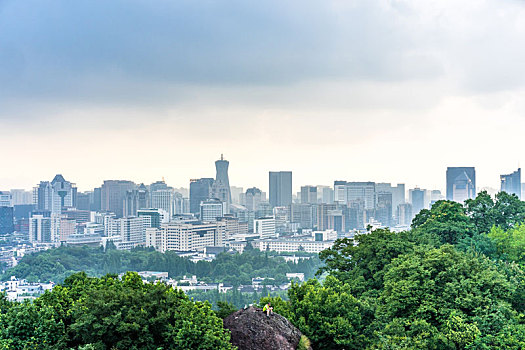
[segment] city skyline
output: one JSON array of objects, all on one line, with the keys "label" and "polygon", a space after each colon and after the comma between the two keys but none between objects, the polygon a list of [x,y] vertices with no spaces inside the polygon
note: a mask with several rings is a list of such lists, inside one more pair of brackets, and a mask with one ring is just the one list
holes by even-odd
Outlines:
[{"label": "city skyline", "polygon": [[[446,171],[448,167],[442,170],[443,186],[424,186],[419,184],[429,182],[421,181],[412,184],[406,181],[394,181],[387,178],[381,180],[360,178],[349,178],[335,177],[330,181],[326,183],[304,182],[302,183],[295,179],[302,177],[293,171],[291,171],[293,175],[292,194],[295,195],[301,192],[301,187],[306,186],[326,186],[333,187],[335,181],[352,181],[356,182],[365,181],[371,181],[377,183],[405,184],[407,194],[409,189],[418,188],[429,190],[440,190],[444,196],[447,192],[446,179]],[[211,176],[198,176],[188,179],[186,183],[174,183],[165,179],[165,176],[161,176],[155,177],[150,180],[140,181],[130,176],[119,178],[110,178],[102,175],[100,183],[91,182],[93,186],[83,184],[76,180],[72,180],[79,192],[91,191],[95,188],[100,187],[106,181],[131,181],[138,184],[152,184],[160,180],[175,188],[184,188],[189,190],[191,181],[200,178],[214,178]],[[273,171],[271,169],[262,175],[267,180],[257,184],[253,181],[246,180],[244,185],[238,182],[234,182],[229,185],[233,186],[241,187],[245,190],[252,187],[258,187],[269,195],[269,189],[268,174]],[[478,192],[485,188],[489,188],[493,190],[500,191],[501,183],[500,177],[506,172],[512,172],[519,168],[515,168],[499,172],[498,178],[494,181],[492,185],[487,185],[477,180],[476,191]],[[27,187],[20,186],[10,187],[0,183],[0,190],[9,191],[9,190],[20,189],[28,191],[32,191],[41,179],[35,179],[32,185]],[[58,174],[62,175],[71,181],[71,177],[60,172],[56,172],[46,178],[52,178]],[[481,178],[485,178],[475,166],[477,179]],[[232,173],[230,168],[228,172],[230,179]],[[259,178],[262,176],[258,175],[254,178]],[[227,160],[231,163],[230,159]]]}]

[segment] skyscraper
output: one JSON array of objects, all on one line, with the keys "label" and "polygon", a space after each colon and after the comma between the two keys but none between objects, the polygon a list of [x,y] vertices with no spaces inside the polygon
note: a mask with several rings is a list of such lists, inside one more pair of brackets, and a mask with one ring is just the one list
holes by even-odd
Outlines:
[{"label": "skyscraper", "polygon": [[0,234],[10,234],[14,232],[14,212],[13,207],[1,206],[0,207]]},{"label": "skyscraper", "polygon": [[519,169],[510,174],[506,175],[500,175],[501,185],[501,190],[510,194],[516,194],[521,200],[521,168],[517,168]]},{"label": "skyscraper", "polygon": [[304,204],[310,203],[311,204],[317,203],[317,187],[315,186],[303,186],[302,185],[301,190],[300,202]]},{"label": "skyscraper", "polygon": [[376,197],[375,182],[346,182],[346,195],[347,203],[358,200],[364,202],[364,210],[371,210],[375,209],[376,203]]},{"label": "skyscraper", "polygon": [[[475,198],[476,193],[475,167],[448,167],[446,172],[447,188],[447,200],[451,200],[462,203],[467,199]],[[415,213],[415,209],[413,212]]]},{"label": "skyscraper", "polygon": [[125,180],[105,180],[101,188],[101,210],[114,213],[118,218],[125,216],[124,209],[124,204],[127,191],[132,190],[136,188],[136,184],[134,182]]},{"label": "skyscraper", "polygon": [[221,153],[221,159],[215,162],[216,170],[216,175],[215,182],[212,188],[212,196],[220,200],[225,203],[225,212],[229,214],[229,207],[231,203],[231,195],[229,181],[228,172],[229,162],[225,159]]},{"label": "skyscraper", "polygon": [[200,203],[211,197],[212,184],[216,181],[212,178],[203,178],[199,179],[190,179],[190,213],[197,214],[200,212]]},{"label": "skyscraper", "polygon": [[269,172],[269,201],[272,207],[281,206],[289,206],[292,202],[292,171],[280,171],[278,172]]},{"label": "skyscraper", "polygon": [[38,186],[34,188],[33,198],[38,210],[47,210],[54,214],[60,214],[63,208],[68,207],[76,207],[76,200],[77,190],[74,184],[65,180],[63,176],[58,173],[51,182],[47,181],[42,181]]},{"label": "skyscraper", "polygon": [[248,210],[252,211],[256,211],[259,209],[259,205],[262,201],[266,200],[265,199],[261,190],[255,187],[254,187],[247,189],[245,195],[245,206]]},{"label": "skyscraper", "polygon": [[220,200],[215,198],[213,199],[208,199],[201,202],[200,207],[200,220],[204,222],[208,222],[215,221],[219,218],[223,216],[224,212],[223,208],[224,208],[223,202]]},{"label": "skyscraper", "polygon": [[409,195],[412,207],[412,212],[414,216],[418,214],[421,210],[425,208],[425,193],[426,191],[422,189],[415,187],[417,188],[409,190]]},{"label": "skyscraper", "polygon": [[376,220],[382,223],[381,224],[385,226],[390,227],[392,223],[392,201],[393,203],[392,197],[393,197],[391,192],[378,192],[377,197]]}]

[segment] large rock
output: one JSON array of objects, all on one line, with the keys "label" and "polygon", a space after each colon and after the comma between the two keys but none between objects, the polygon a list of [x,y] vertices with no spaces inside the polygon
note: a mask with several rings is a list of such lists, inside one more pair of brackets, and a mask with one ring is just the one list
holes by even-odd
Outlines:
[{"label": "large rock", "polygon": [[265,312],[250,306],[248,309],[242,309],[232,314],[224,319],[224,326],[231,331],[231,341],[233,345],[237,346],[239,350],[273,350],[277,349],[286,350],[295,350],[302,335],[303,334],[284,317],[275,313],[268,317]]}]

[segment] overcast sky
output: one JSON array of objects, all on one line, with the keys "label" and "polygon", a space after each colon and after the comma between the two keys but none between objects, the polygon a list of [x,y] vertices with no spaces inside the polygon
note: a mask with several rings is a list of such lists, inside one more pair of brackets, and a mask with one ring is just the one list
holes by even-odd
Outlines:
[{"label": "overcast sky", "polygon": [[223,153],[230,162],[230,184],[268,189],[268,170],[293,170],[295,188],[307,184],[333,184],[333,180],[399,182],[430,189],[444,189],[446,166],[476,166],[478,187],[499,187],[499,174],[513,172],[525,158],[525,1],[512,0],[302,1],[89,0],[0,0],[0,189],[29,188],[60,173],[84,191],[99,185],[105,179],[125,179],[150,183],[164,177],[171,186],[188,186],[190,178],[215,176],[214,162]]}]

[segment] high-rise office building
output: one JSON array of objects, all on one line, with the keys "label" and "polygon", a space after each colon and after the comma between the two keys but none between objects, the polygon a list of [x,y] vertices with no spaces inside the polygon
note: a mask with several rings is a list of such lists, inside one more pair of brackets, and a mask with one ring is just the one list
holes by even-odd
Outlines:
[{"label": "high-rise office building", "polygon": [[413,217],[412,210],[412,205],[409,203],[403,203],[397,206],[397,215],[398,225],[405,226],[410,226]]},{"label": "high-rise office building", "polygon": [[78,191],[77,195],[77,199],[76,208],[82,210],[90,210],[91,206],[91,199],[92,193],[87,192],[83,193]]},{"label": "high-rise office building", "polygon": [[521,200],[521,168],[517,168],[519,169],[510,174],[504,175],[500,175],[501,185],[501,191],[506,192],[510,194],[516,194]]},{"label": "high-rise office building", "polygon": [[447,200],[451,200],[462,203],[467,199],[471,199],[475,198],[476,194],[476,190],[475,167],[448,167],[446,172],[447,192],[446,194]]},{"label": "high-rise office building", "polygon": [[124,180],[105,180],[101,188],[101,210],[114,213],[118,217],[125,217],[124,207],[125,199],[127,191],[135,190],[136,186],[135,182]]},{"label": "high-rise office building", "polygon": [[190,213],[197,214],[200,212],[200,203],[205,200],[210,198],[213,184],[216,181],[212,178],[203,178],[199,179],[190,179]]},{"label": "high-rise office building", "polygon": [[200,220],[204,222],[208,222],[215,221],[224,215],[224,202],[218,199],[214,198],[212,199],[208,199],[201,202],[200,207]]},{"label": "high-rise office building", "polygon": [[[336,180],[338,181],[334,181],[334,201],[337,203],[341,204],[345,204],[348,202],[347,198],[346,181]],[[329,204],[331,203],[326,203]]]},{"label": "high-rise office building", "polygon": [[347,204],[353,201],[359,200],[364,202],[364,210],[371,210],[375,209],[376,203],[376,199],[375,182],[346,182],[346,194]]},{"label": "high-rise office building", "polygon": [[245,203],[244,204],[247,209],[251,211],[257,211],[259,208],[260,203],[266,199],[263,195],[263,192],[259,189],[255,187],[253,187],[248,189],[247,188],[244,198]]},{"label": "high-rise office building", "polygon": [[221,221],[211,223],[189,222],[174,222],[162,224],[160,229],[155,229],[151,228],[146,230],[146,246],[153,246],[157,251],[164,252],[171,250],[178,251],[203,251],[206,247],[215,246],[223,246],[223,243],[225,234],[226,222]]},{"label": "high-rise office building", "polygon": [[157,209],[161,209],[168,213],[170,218],[175,214],[175,210],[174,205],[175,205],[174,194],[171,189],[159,189],[151,192],[151,207]]},{"label": "high-rise office building", "polygon": [[297,203],[293,203],[290,207],[290,221],[293,223],[298,223],[301,229],[312,229],[316,225],[317,219],[317,205]]},{"label": "high-rise office building", "polygon": [[385,226],[390,227],[392,224],[392,198],[393,196],[391,192],[379,192],[377,195],[377,203],[375,219]]},{"label": "high-rise office building", "polygon": [[313,204],[317,203],[318,195],[316,186],[303,186],[301,187],[300,198],[300,202],[304,204]]},{"label": "high-rise office building", "polygon": [[418,214],[421,210],[425,208],[425,193],[426,191],[417,187],[414,189],[409,190],[409,194],[410,200],[412,207],[412,212],[414,216]]},{"label": "high-rise office building", "polygon": [[225,203],[226,211],[228,214],[230,204],[232,203],[231,196],[229,181],[228,172],[229,162],[225,159],[221,153],[221,159],[215,162],[216,170],[216,176],[214,185],[212,187],[213,197],[218,199]]},{"label": "high-rise office building", "polygon": [[12,197],[10,192],[2,191],[0,191],[0,207],[8,207],[12,206]]},{"label": "high-rise office building", "polygon": [[29,242],[47,243],[51,243],[52,241],[51,221],[51,217],[44,215],[40,215],[36,214],[38,215],[34,215],[30,218],[29,229]]},{"label": "high-rise office building", "polygon": [[280,171],[278,172],[269,172],[269,201],[272,207],[283,206],[289,206],[292,202],[292,171]]},{"label": "high-rise office building", "polygon": [[13,207],[4,206],[0,206],[0,234],[10,234],[14,232],[14,212]]},{"label": "high-rise office building", "polygon": [[259,234],[261,239],[276,237],[276,227],[275,218],[273,217],[262,217],[264,218],[255,219],[254,222],[254,232],[255,234]]},{"label": "high-rise office building", "polygon": [[12,198],[12,205],[26,205],[33,204],[33,195],[31,191],[27,191],[22,189],[11,189],[10,191]]},{"label": "high-rise office building", "polygon": [[101,187],[96,187],[98,188],[94,188],[93,192],[93,196],[91,204],[90,210],[97,212],[100,212],[101,210]]},{"label": "high-rise office building", "polygon": [[144,226],[147,228],[160,228],[161,223],[164,221],[163,215],[164,211],[160,209],[141,209],[137,211],[137,217],[139,217],[143,219]]},{"label": "high-rise office building", "polygon": [[334,191],[331,187],[327,186],[317,186],[317,189],[318,203],[321,203],[330,204],[334,202]]},{"label": "high-rise office building", "polygon": [[233,204],[240,204],[240,196],[244,193],[244,189],[242,187],[230,186],[230,190]]},{"label": "high-rise office building", "polygon": [[34,188],[33,197],[37,210],[47,210],[54,214],[60,214],[65,207],[76,207],[76,200],[77,190],[75,184],[65,180],[63,176],[58,173],[51,182],[45,181],[40,182],[38,186]]}]

